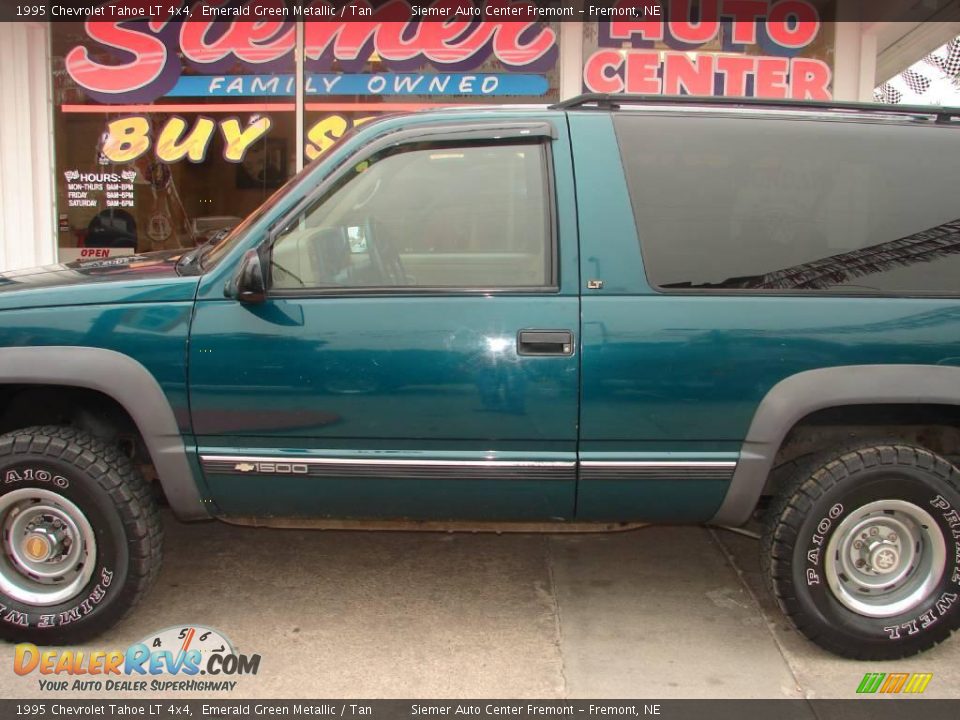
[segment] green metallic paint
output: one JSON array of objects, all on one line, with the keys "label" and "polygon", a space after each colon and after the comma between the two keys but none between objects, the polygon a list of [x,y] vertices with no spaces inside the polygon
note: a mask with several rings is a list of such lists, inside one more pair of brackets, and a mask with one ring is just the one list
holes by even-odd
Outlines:
[{"label": "green metallic paint", "polygon": [[642,522],[673,523],[678,524],[701,523],[713,516],[713,511],[705,512],[709,508],[715,509],[719,507],[729,487],[729,480],[696,480],[667,478],[629,481],[615,480],[599,480],[581,481],[577,507],[577,520],[589,521]]},{"label": "green metallic paint", "polygon": [[[190,346],[191,406],[199,444],[221,455],[256,447],[289,447],[293,441],[321,451],[347,447],[357,452],[408,449],[440,457],[444,453],[519,451],[531,457],[548,449],[571,462],[576,460],[579,357],[521,357],[516,354],[517,331],[530,328],[567,329],[578,334],[579,314],[575,201],[569,143],[564,116],[542,112],[496,113],[498,122],[510,117],[553,122],[557,137],[551,144],[555,180],[559,291],[521,293],[457,292],[427,295],[406,293],[276,296],[259,305],[243,305],[224,298],[223,289],[232,260],[225,260],[202,279]],[[320,514],[326,516],[541,520],[573,517],[576,480],[446,480],[219,476],[207,473],[212,496],[230,514]],[[343,149],[347,153],[390,131],[489,119],[482,113],[432,113],[379,124]],[[299,190],[260,223],[230,255],[256,248],[267,239],[269,228],[303,197]],[[318,165],[303,183],[312,190],[329,171]]]},{"label": "green metallic paint", "polygon": [[[70,300],[83,292],[78,289],[48,291],[49,306],[0,312],[0,347],[70,346],[105,348],[127,355],[140,363],[155,377],[171,406],[179,428],[188,446],[192,443],[187,388],[186,348],[193,303],[189,301],[155,303],[93,304],[72,304]],[[60,304],[55,304],[56,296],[62,293]]]},{"label": "green metallic paint", "polygon": [[[623,172],[619,149],[609,115],[590,112],[569,113],[569,122],[574,168],[576,175],[578,226],[581,252],[582,291],[585,300],[596,295],[625,294],[640,292],[648,289],[642,270],[642,263],[632,209]],[[587,282],[592,279],[603,280],[603,290],[587,290]],[[585,317],[585,322],[593,322]]]},{"label": "green metallic paint", "polygon": [[408,479],[352,478],[339,481],[331,479],[295,479],[218,475],[208,475],[208,485],[225,517],[244,516],[268,517],[272,516],[350,519],[467,520],[534,521],[560,521],[569,519],[572,507],[570,484],[555,481],[485,480],[451,478],[447,479]]},{"label": "green metallic paint", "polygon": [[[571,483],[565,481],[481,480],[458,477],[455,470],[446,478],[406,478],[346,477],[342,479],[251,475],[240,472],[229,474],[206,474],[212,495],[218,499],[218,507],[227,516],[289,516],[355,519],[404,518],[419,520],[464,520],[543,521],[569,519],[571,508]],[[200,445],[200,456],[223,455],[270,457],[280,461],[335,458],[353,460],[432,462],[466,461],[503,462],[571,462],[574,456],[569,452],[529,451],[471,451],[321,450],[245,446],[226,448],[219,445]]]},{"label": "green metallic paint", "polygon": [[[804,370],[860,364],[960,365],[956,344],[960,313],[957,302],[939,299],[662,294],[648,286],[612,124],[606,113],[471,109],[389,118],[366,127],[307,170],[296,186],[258,219],[200,277],[178,277],[170,252],[107,262],[77,263],[0,276],[0,346],[86,346],[112,349],[136,359],[157,378],[175,414],[203,500],[215,514],[518,520],[568,519],[697,522],[709,519],[723,500],[728,481],[696,479],[593,480],[509,480],[256,477],[242,474],[202,477],[196,445],[206,454],[322,455],[364,458],[395,452],[412,459],[511,457],[572,460],[735,460],[760,400],[780,381]],[[553,151],[559,248],[559,292],[542,294],[476,294],[273,298],[261,305],[243,305],[223,295],[243,253],[262,244],[270,227],[371,138],[412,126],[508,118],[547,120],[558,129]],[[572,329],[579,341],[573,357],[517,357],[513,343],[519,328]],[[586,289],[593,279],[603,280],[603,289]]]},{"label": "green metallic paint", "polygon": [[790,375],[816,368],[885,363],[930,365],[957,364],[956,330],[960,321],[960,308],[953,300],[820,297],[728,297],[650,296],[589,298],[584,300],[582,450],[589,451],[597,443],[649,441],[742,441],[759,403],[772,387]]},{"label": "green metallic paint", "polygon": [[186,346],[199,277],[180,277],[174,268],[179,253],[161,252],[112,259],[77,262],[0,274],[0,346],[81,346],[110,349],[127,355],[138,361],[154,375],[169,401],[180,430],[186,437],[192,433],[187,394]]},{"label": "green metallic paint", "polygon": [[[937,299],[738,295],[666,295],[653,290],[646,280],[637,232],[610,118],[606,113],[572,112],[569,117],[577,180],[583,279],[581,346],[582,368],[580,450],[581,460],[602,452],[655,453],[670,450],[708,455],[711,449],[739,449],[758,405],[771,388],[786,377],[813,368],[876,363],[959,364],[956,341],[960,310],[955,300]],[[723,501],[726,483],[709,482],[700,488],[688,481],[602,485],[602,480],[579,481],[577,518],[627,519],[625,508],[645,518],[707,520]],[[603,280],[603,290],[587,290],[587,279]]]},{"label": "green metallic paint", "polygon": [[161,252],[117,257],[109,260],[80,261],[0,274],[0,310],[91,304],[161,303],[194,300],[198,283],[198,277],[180,277],[174,268],[179,252]]}]

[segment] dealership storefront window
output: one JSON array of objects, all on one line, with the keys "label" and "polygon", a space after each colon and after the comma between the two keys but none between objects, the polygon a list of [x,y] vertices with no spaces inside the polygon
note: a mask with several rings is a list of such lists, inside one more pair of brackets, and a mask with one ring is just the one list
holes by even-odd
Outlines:
[{"label": "dealership storefront window", "polygon": [[[294,172],[296,146],[293,98],[285,95],[295,71],[291,34],[278,40],[288,48],[258,68],[216,48],[215,42],[200,35],[200,23],[185,23],[156,36],[143,22],[126,29],[107,24],[57,23],[52,26],[59,247],[61,259],[185,247],[204,240],[212,232],[235,224]],[[109,43],[134,51],[134,58],[119,66]],[[258,82],[278,97],[253,97],[250,90]],[[232,81],[238,90],[227,89]]]},{"label": "dealership storefront window", "polygon": [[655,95],[681,95],[747,97],[805,100],[828,100],[832,98],[835,23],[822,21],[812,6],[804,19],[789,15],[774,15],[765,23],[752,22],[750,18],[685,22],[609,22],[585,23],[583,46],[583,85],[586,92]]},{"label": "dealership storefront window", "polygon": [[[455,45],[437,37],[438,24],[410,25],[415,38],[357,23],[236,22],[170,23],[157,33],[148,23],[56,23],[51,26],[59,254],[61,261],[193,246],[238,223],[306,162],[318,157],[349,129],[384,113],[450,104],[556,102],[559,98],[559,28],[548,23],[479,23],[470,36]],[[303,49],[302,83],[298,89],[296,47]],[[302,111],[302,135],[298,135],[298,104]]]},{"label": "dealership storefront window", "polygon": [[386,112],[471,103],[550,103],[583,92],[755,96],[818,99],[832,98],[835,39],[833,24],[816,15],[802,18],[791,16],[764,23],[704,17],[696,22],[630,22],[611,20],[572,23],[475,21],[453,29],[437,22],[252,22],[236,21],[51,23],[51,38],[56,171],[57,239],[60,261],[194,246],[229,230],[307,162],[319,156],[349,130]]}]

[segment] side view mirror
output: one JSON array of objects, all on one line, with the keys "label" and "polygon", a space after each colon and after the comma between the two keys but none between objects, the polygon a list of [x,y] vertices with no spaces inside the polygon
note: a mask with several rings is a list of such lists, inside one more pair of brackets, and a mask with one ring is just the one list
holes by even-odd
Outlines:
[{"label": "side view mirror", "polygon": [[249,250],[245,254],[234,277],[228,282],[225,291],[225,295],[244,303],[254,304],[263,302],[266,298],[265,280],[261,264],[260,256],[256,250]]}]

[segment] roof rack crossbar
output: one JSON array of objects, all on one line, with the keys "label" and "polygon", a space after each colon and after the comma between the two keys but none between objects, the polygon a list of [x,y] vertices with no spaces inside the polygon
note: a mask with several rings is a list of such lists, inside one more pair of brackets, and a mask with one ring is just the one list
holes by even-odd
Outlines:
[{"label": "roof rack crossbar", "polygon": [[960,107],[951,107],[877,104],[835,101],[801,101],[797,100],[703,96],[672,96],[587,93],[549,106],[555,110],[588,109],[592,106],[601,110],[619,110],[622,105],[698,105],[702,106],[776,108],[806,110],[833,110],[853,112],[931,116],[939,123],[949,123],[955,118],[960,118]]}]

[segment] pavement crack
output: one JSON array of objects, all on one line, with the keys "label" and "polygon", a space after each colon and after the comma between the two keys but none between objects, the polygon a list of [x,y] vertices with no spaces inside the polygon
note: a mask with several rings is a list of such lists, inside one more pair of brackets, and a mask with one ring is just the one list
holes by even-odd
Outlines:
[{"label": "pavement crack", "polygon": [[806,692],[788,656],[786,649],[772,626],[772,621],[765,614],[761,602],[747,581],[744,572],[735,559],[733,555],[722,541],[713,527],[707,527],[706,529],[724,557],[727,563],[733,570],[746,593],[752,599],[765,623],[764,624],[785,664],[798,692],[806,699]]},{"label": "pavement crack", "polygon": [[567,680],[562,637],[562,621],[558,589],[554,573],[553,560],[551,549],[551,538],[544,534],[545,557],[548,579],[548,592],[551,602],[554,621],[554,640],[559,660],[559,670],[561,686],[561,695],[563,699],[567,699],[569,695],[569,688]]}]

